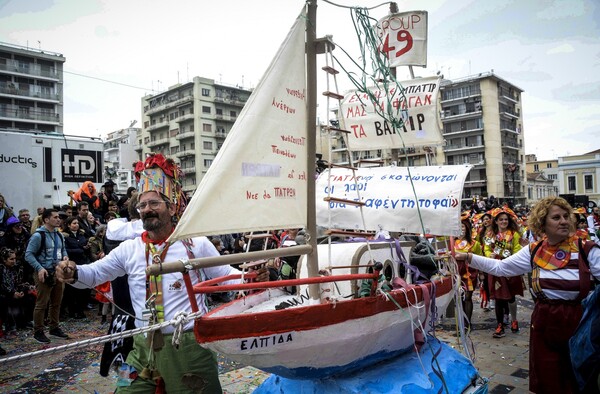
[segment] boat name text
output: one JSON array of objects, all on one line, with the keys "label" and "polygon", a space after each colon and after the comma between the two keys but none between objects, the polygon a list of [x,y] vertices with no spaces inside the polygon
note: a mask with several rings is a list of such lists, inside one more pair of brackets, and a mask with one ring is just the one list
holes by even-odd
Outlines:
[{"label": "boat name text", "polygon": [[268,347],[294,341],[291,333],[287,334],[282,334],[274,335],[267,337],[258,338],[243,340],[240,343],[240,350],[249,350]]},{"label": "boat name text", "polygon": [[259,163],[242,163],[242,176],[257,177],[279,177],[281,167],[278,165]]}]

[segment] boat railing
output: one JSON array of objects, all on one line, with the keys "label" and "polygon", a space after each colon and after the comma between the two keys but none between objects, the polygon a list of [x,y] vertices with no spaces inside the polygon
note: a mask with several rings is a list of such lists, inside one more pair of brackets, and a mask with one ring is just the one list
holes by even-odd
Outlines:
[{"label": "boat railing", "polygon": [[355,274],[332,275],[304,278],[279,280],[264,282],[253,282],[234,284],[222,284],[223,282],[242,279],[255,279],[257,275],[256,271],[243,274],[245,275],[238,274],[230,275],[213,279],[207,280],[193,286],[194,293],[208,293],[247,290],[260,290],[264,289],[289,287],[312,284],[329,283],[342,281],[363,280],[372,280],[371,287],[371,294],[375,295],[381,270],[383,266],[380,262],[373,265],[373,273]]}]

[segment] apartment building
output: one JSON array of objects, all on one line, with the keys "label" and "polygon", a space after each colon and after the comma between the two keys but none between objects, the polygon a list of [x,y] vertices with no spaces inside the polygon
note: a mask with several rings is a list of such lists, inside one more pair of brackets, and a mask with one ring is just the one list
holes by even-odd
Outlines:
[{"label": "apartment building", "polygon": [[106,179],[111,179],[116,185],[114,189],[117,194],[125,194],[129,187],[135,186],[134,172],[133,163],[139,160],[138,154],[134,148],[134,144],[141,132],[141,128],[132,127],[134,123],[130,127],[109,133],[104,141],[104,175]]},{"label": "apartment building", "polygon": [[194,77],[192,82],[178,84],[159,94],[142,97],[142,128],[135,147],[140,159],[151,153],[161,153],[174,158],[178,161],[185,175],[182,182],[184,191],[192,193],[208,169],[252,91],[240,87],[219,83],[207,78]]},{"label": "apartment building", "polygon": [[466,179],[463,198],[468,198],[480,195],[485,197],[493,195],[502,202],[506,201],[516,204],[524,204],[526,179],[524,135],[521,101],[521,94],[523,90],[496,75],[492,71],[442,83],[441,96],[443,135],[446,142],[444,150],[447,165],[470,163],[474,166]]},{"label": "apartment building", "polygon": [[[454,80],[443,80],[440,89],[442,133],[445,142],[445,146],[433,146],[411,147],[404,149],[388,149],[363,152],[352,152],[354,161],[367,159],[385,165],[396,164],[400,166],[419,166],[441,164],[455,165],[468,164],[474,165],[466,180],[463,197],[467,199],[477,196],[487,197],[493,195],[502,202],[507,201],[522,204],[526,202],[525,192],[526,182],[524,135],[521,101],[521,89],[491,72],[487,72]],[[342,138],[336,138],[333,142],[332,161],[336,163],[346,163],[348,158]]]},{"label": "apartment building", "polygon": [[66,59],[62,54],[5,43],[0,43],[0,130],[12,131],[42,132],[51,133],[63,133],[63,65]]}]

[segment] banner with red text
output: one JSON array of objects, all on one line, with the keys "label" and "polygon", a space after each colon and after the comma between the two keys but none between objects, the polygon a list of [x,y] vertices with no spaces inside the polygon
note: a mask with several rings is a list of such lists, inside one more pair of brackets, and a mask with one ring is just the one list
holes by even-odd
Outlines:
[{"label": "banner with red text", "polygon": [[[437,77],[429,77],[400,82],[405,96],[394,85],[387,89],[377,86],[369,89],[377,99],[377,110],[369,98],[370,95],[353,90],[345,94],[340,110],[344,129],[350,131],[348,135],[348,148],[352,151],[393,148],[441,144],[443,140],[439,115],[439,88],[441,79]],[[381,112],[386,113],[391,112],[396,117],[404,120],[404,126],[395,130],[390,123],[381,116]]]},{"label": "banner with red text", "polygon": [[376,33],[382,43],[380,50],[388,55],[390,67],[394,67],[414,65],[426,67],[427,63],[427,17],[428,15],[426,11],[411,11],[386,16],[377,22]]},{"label": "banner with red text", "polygon": [[[468,165],[452,165],[446,166],[360,168],[353,174],[351,170],[337,168],[322,173],[318,178],[316,187],[317,223],[321,227],[374,231],[384,230],[407,233],[423,233],[439,235],[458,236],[461,231],[460,219],[461,209],[461,199],[465,180],[472,166]],[[363,227],[360,207],[346,203],[324,201],[326,197],[365,202],[362,208],[365,223]]]}]

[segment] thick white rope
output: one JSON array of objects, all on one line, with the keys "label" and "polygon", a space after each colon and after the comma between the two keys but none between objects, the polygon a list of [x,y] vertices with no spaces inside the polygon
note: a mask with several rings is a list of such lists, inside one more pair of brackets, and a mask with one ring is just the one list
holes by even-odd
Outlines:
[{"label": "thick white rope", "polygon": [[32,358],[64,351],[82,348],[92,345],[100,344],[113,341],[113,340],[131,337],[135,335],[153,331],[167,327],[171,325],[175,327],[172,340],[173,346],[178,350],[181,334],[186,323],[203,315],[203,312],[188,313],[182,311],[177,313],[172,320],[148,326],[123,331],[119,333],[112,334],[59,346],[9,357],[0,358],[0,365],[8,362]]}]

